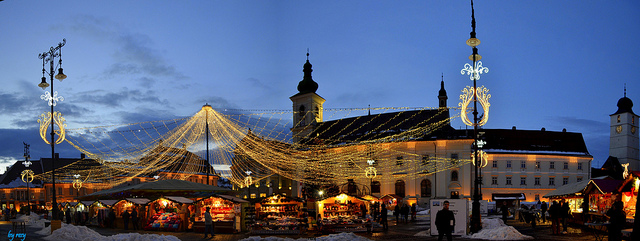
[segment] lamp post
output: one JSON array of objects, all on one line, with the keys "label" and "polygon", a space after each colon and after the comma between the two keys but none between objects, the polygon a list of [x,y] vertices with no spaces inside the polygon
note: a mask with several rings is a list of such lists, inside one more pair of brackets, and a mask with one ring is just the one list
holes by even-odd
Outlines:
[{"label": "lamp post", "polygon": [[[22,178],[22,181],[26,183],[27,185],[27,197],[28,201],[27,210],[27,215],[30,215],[30,200],[29,183],[33,181],[34,175],[33,171],[29,169],[25,169],[21,174]],[[24,154],[25,160],[23,163],[26,168],[28,168],[32,163],[28,160],[30,159],[29,148],[30,145],[23,142],[24,148]]]},{"label": "lamp post", "polygon": [[[38,120],[41,124],[41,136],[45,142],[51,145],[51,157],[52,179],[52,220],[57,220],[58,216],[58,209],[56,200],[55,177],[55,144],[61,143],[64,139],[64,118],[62,118],[60,113],[53,112],[58,101],[62,101],[64,98],[57,95],[57,92],[54,92],[54,67],[56,59],[57,59],[58,74],[55,75],[55,79],[62,81],[67,77],[63,72],[61,54],[61,49],[66,43],[66,39],[63,39],[63,42],[58,43],[58,45],[54,47],[50,47],[48,51],[41,53],[38,57],[43,60],[43,66],[42,70],[43,76],[39,85],[43,90],[50,86],[50,92],[45,91],[45,94],[40,97],[47,102],[51,109],[48,117],[43,115],[43,121]],[[49,124],[48,121],[51,124],[50,141],[47,140],[44,133],[48,127],[42,128],[42,124]],[[54,128],[55,123],[59,128],[59,137],[57,141],[55,138],[56,133]],[[48,74],[50,78],[50,85],[46,79],[45,74]],[[49,65],[49,71],[45,69],[47,62]]]},{"label": "lamp post", "polygon": [[[481,182],[478,175],[479,169],[483,162],[479,159],[479,155],[484,155],[479,152],[479,146],[482,144],[478,142],[478,127],[483,125],[488,121],[489,106],[488,99],[492,96],[486,93],[489,90],[483,87],[477,87],[477,82],[480,78],[480,73],[488,73],[488,68],[482,66],[481,57],[478,53],[477,47],[481,42],[476,38],[475,25],[476,25],[473,4],[473,0],[471,0],[472,14],[472,32],[470,32],[470,38],[465,43],[472,48],[472,54],[469,58],[473,65],[465,64],[464,69],[460,72],[463,74],[468,74],[473,82],[473,87],[468,87],[463,90],[464,94],[459,97],[463,102],[459,104],[461,107],[461,118],[466,125],[473,126],[474,130],[473,155],[474,174],[473,183],[473,196],[471,222],[471,233],[478,233],[482,228],[480,212],[480,200],[482,197],[480,186]],[[468,105],[473,100],[473,123],[469,122],[466,112]],[[484,113],[479,121],[478,110],[477,103],[481,103]]]}]

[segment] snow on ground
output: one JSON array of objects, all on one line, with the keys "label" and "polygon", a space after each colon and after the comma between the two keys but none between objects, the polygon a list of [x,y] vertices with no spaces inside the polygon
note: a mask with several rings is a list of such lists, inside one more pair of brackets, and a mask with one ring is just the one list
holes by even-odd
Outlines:
[{"label": "snow on ground", "polygon": [[[323,241],[371,241],[371,240],[361,236],[359,236],[350,232],[348,233],[331,234],[327,236],[323,236],[314,238],[314,240]],[[295,239],[287,238],[271,237],[267,237],[263,238],[259,236],[252,236],[239,241],[306,241],[310,239],[305,238]]]},{"label": "snow on ground", "polygon": [[482,225],[483,227],[481,231],[466,237],[467,238],[489,240],[525,240],[534,239],[533,237],[522,234],[513,227],[505,225],[502,219],[498,218],[483,218],[482,221]]},{"label": "snow on ground", "polygon": [[425,209],[427,210],[423,210],[416,213],[418,215],[429,215],[430,213],[430,209]]}]

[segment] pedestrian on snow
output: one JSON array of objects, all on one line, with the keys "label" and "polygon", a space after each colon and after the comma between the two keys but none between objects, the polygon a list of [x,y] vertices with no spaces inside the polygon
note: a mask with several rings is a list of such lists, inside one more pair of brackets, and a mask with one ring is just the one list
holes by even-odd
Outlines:
[{"label": "pedestrian on snow", "polygon": [[561,202],[562,205],[560,210],[560,218],[562,218],[562,223],[563,229],[562,234],[567,234],[567,229],[568,221],[570,214],[570,209],[568,204],[569,203],[564,200],[566,199],[562,199]]},{"label": "pedestrian on snow", "polygon": [[124,229],[127,230],[128,230],[128,226],[130,217],[130,215],[128,211],[129,210],[125,210],[122,214],[122,216],[124,224]]},{"label": "pedestrian on snow", "polygon": [[437,212],[436,217],[435,223],[438,231],[438,241],[442,241],[445,234],[448,241],[452,240],[452,233],[454,229],[455,223],[455,217],[453,212],[449,208],[449,202],[444,200],[443,205],[443,209]]},{"label": "pedestrian on snow", "polygon": [[134,208],[131,213],[131,220],[133,225],[133,229],[138,231],[139,227],[138,221],[139,223],[137,208]]},{"label": "pedestrian on snow", "polygon": [[543,222],[544,223],[546,223],[546,213],[548,209],[548,205],[547,204],[544,200],[541,205],[541,214]]},{"label": "pedestrian on snow", "polygon": [[554,200],[550,208],[549,209],[549,213],[551,221],[552,234],[556,235],[561,233],[560,232],[559,227],[559,223],[561,208],[560,204],[558,204],[558,202]]},{"label": "pedestrian on snow", "polygon": [[116,217],[115,213],[113,209],[110,209],[108,215],[109,222],[107,223],[109,223],[109,227],[114,228],[115,228],[115,221]]},{"label": "pedestrian on snow", "polygon": [[608,227],[608,231],[609,241],[622,241],[622,229],[626,223],[626,214],[623,209],[623,205],[622,201],[616,201],[612,206],[606,213],[609,218],[610,223]]},{"label": "pedestrian on snow", "polygon": [[509,211],[506,200],[505,202],[504,200],[500,209],[500,211],[502,215],[502,219],[504,224],[506,225],[508,216],[509,215]]},{"label": "pedestrian on snow", "polygon": [[65,212],[66,223],[69,224],[72,222],[72,217],[70,208],[67,208],[67,210]]},{"label": "pedestrian on snow", "polygon": [[214,226],[211,214],[210,213],[210,207],[206,207],[206,211],[204,214],[205,221],[205,225],[204,238],[207,238],[209,232],[210,232],[212,237],[214,237],[215,236],[214,231]]},{"label": "pedestrian on snow", "polygon": [[416,219],[417,210],[417,206],[416,203],[413,203],[411,207],[411,220],[413,223]]},{"label": "pedestrian on snow", "polygon": [[388,214],[386,206],[387,205],[383,203],[381,206],[381,221],[380,221],[384,231],[388,230]]},{"label": "pedestrian on snow", "polygon": [[404,222],[407,223],[408,223],[408,217],[410,210],[409,206],[407,205],[409,204],[403,204],[402,211],[401,211],[403,216]]}]

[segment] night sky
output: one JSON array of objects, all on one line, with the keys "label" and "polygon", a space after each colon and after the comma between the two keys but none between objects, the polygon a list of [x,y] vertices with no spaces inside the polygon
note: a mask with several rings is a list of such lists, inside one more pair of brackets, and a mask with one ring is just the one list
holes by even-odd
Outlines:
[{"label": "night sky", "polygon": [[[326,99],[324,108],[411,107],[437,107],[440,82],[444,78],[450,107],[457,107],[461,90],[472,83],[468,76],[459,74],[472,50],[465,43],[471,30],[471,9],[469,1],[257,1],[0,1],[0,80],[0,169],[23,158],[23,142],[31,143],[31,160],[50,156],[50,147],[39,138],[37,118],[50,107],[39,97],[45,92],[37,86],[42,76],[42,61],[37,56],[66,38],[67,42],[62,51],[63,67],[68,77],[61,83],[56,81],[54,88],[65,99],[54,108],[64,114],[69,129],[180,118],[193,115],[207,102],[216,108],[291,110],[289,97],[297,93],[296,86],[303,76],[302,69],[308,49],[313,67],[313,78],[319,85],[317,93]],[[538,130],[579,132],[583,134],[589,151],[594,157],[593,166],[600,167],[608,156],[609,136],[609,115],[617,110],[616,103],[624,94],[625,83],[628,97],[638,104],[640,100],[638,75],[640,50],[640,1],[485,1],[479,0],[474,2],[478,37],[482,42],[478,47],[483,64],[490,69],[477,83],[490,89],[490,118],[485,128]],[[79,157],[80,153],[66,143],[57,146],[63,157]],[[466,128],[459,118],[452,121],[454,128]],[[291,114],[281,116],[290,122]]]}]

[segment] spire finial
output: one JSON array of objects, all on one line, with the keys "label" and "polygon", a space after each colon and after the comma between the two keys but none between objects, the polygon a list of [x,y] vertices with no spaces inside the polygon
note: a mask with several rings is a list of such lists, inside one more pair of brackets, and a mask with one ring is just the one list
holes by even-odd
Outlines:
[{"label": "spire finial", "polygon": [[624,97],[626,97],[626,82],[624,85]]},{"label": "spire finial", "polygon": [[441,80],[443,83],[443,71],[441,74]]},{"label": "spire finial", "polygon": [[370,117],[371,113],[371,108],[369,103],[368,108],[368,114]]},{"label": "spire finial", "polygon": [[307,55],[307,62],[309,59],[309,48],[307,48],[307,52],[306,57]]}]

